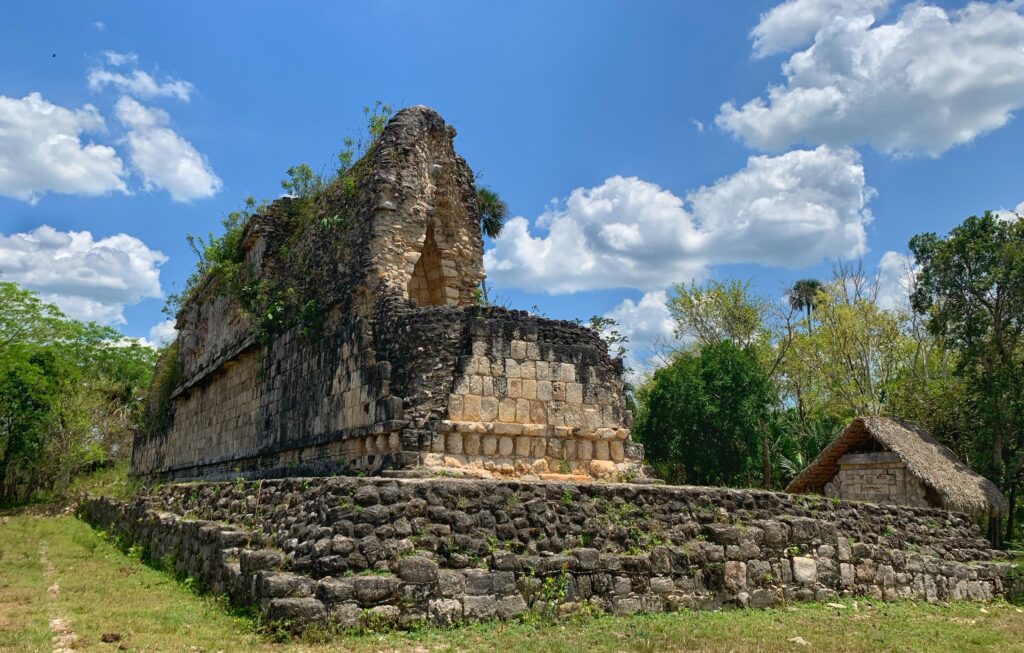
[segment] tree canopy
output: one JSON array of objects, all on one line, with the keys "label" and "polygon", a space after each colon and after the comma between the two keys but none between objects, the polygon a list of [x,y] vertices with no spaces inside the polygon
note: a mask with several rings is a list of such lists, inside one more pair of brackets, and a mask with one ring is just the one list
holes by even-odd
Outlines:
[{"label": "tree canopy", "polygon": [[106,327],[68,319],[58,309],[12,283],[0,282],[0,503],[28,500],[42,492],[63,490],[78,471],[129,456],[132,431],[140,413],[157,352]]}]

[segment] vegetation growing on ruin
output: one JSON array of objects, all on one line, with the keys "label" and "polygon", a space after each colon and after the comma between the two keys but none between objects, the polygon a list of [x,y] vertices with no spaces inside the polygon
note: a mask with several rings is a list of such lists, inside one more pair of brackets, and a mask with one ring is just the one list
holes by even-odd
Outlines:
[{"label": "vegetation growing on ruin", "polygon": [[[345,250],[350,219],[349,210],[370,155],[394,112],[392,106],[378,101],[362,109],[366,122],[358,136],[345,138],[331,173],[318,172],[305,162],[286,169],[287,177],[280,183],[287,196],[274,202],[258,202],[252,197],[245,198],[243,207],[222,219],[222,234],[187,235],[186,239],[197,259],[196,268],[188,279],[182,292],[169,297],[165,312],[174,316],[206,289],[231,294],[254,323],[258,339],[267,345],[283,332],[298,325],[305,336],[316,337],[320,332],[336,266],[322,259]],[[245,261],[244,240],[247,229],[257,216],[272,223],[275,265],[258,273]],[[481,234],[495,239],[500,233],[508,214],[507,205],[493,189],[482,186],[476,190]]]},{"label": "vegetation growing on ruin", "polygon": [[[281,185],[287,196],[271,203],[257,202],[252,196],[246,199],[243,208],[226,216],[222,222],[223,233],[217,235],[211,232],[206,237],[190,234],[186,238],[198,260],[181,294],[171,296],[166,311],[175,315],[205,289],[231,294],[255,324],[257,337],[266,344],[285,330],[300,324],[305,335],[314,336],[319,333],[323,318],[325,282],[315,273],[325,267],[317,257],[344,249],[349,219],[348,211],[366,162],[393,111],[391,106],[378,101],[372,106],[364,107],[365,128],[358,136],[345,138],[331,173],[318,172],[304,162],[290,167]],[[258,273],[245,259],[244,237],[256,216],[270,223],[272,237],[268,245],[274,249],[275,265]]]}]

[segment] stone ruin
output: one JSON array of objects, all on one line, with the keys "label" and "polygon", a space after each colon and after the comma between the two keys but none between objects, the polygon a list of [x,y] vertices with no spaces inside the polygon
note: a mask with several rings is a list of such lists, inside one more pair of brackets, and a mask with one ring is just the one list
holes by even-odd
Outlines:
[{"label": "stone ruin", "polygon": [[342,229],[324,220],[290,230],[296,201],[285,197],[250,219],[241,238],[246,264],[260,281],[282,268],[284,255],[301,254],[305,287],[324,323],[313,338],[298,324],[267,339],[223,282],[209,278],[188,299],[177,319],[177,383],[163,405],[160,426],[140,432],[135,438],[130,473],[145,479],[216,479],[361,474],[401,476],[442,473],[501,478],[632,480],[642,478],[642,447],[630,440],[631,416],[624,403],[622,366],[595,331],[571,322],[548,320],[520,311],[480,305],[478,290],[484,277],[478,205],[472,170],[453,148],[454,130],[433,110],[421,106],[400,110],[359,165],[352,188],[325,190],[326,204],[345,220]]},{"label": "stone ruin", "polygon": [[131,500],[89,497],[79,503],[78,516],[239,604],[259,606],[263,617],[292,627],[373,628],[566,614],[590,608],[619,614],[728,607],[769,607],[792,601],[859,597],[937,601],[1020,597],[1024,587],[1011,559],[991,548],[969,516],[934,508],[891,506],[754,490],[590,482],[600,480],[643,480],[642,449],[629,439],[630,415],[623,404],[622,366],[594,331],[575,325],[475,303],[483,274],[473,173],[451,148],[454,132],[432,110],[415,106],[394,116],[348,190],[327,189],[326,205],[344,220],[321,220],[295,230],[295,200],[281,199],[250,221],[242,237],[246,263],[260,279],[272,279],[289,260],[302,262],[296,283],[325,319],[312,338],[299,323],[270,336],[213,277],[195,291],[180,316],[173,388],[149,399],[161,418],[135,439],[131,472],[145,480],[202,479],[201,483],[144,485]]}]

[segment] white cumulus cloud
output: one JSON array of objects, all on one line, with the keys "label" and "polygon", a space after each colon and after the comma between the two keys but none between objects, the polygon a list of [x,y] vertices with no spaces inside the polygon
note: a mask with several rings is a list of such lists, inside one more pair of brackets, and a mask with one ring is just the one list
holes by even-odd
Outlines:
[{"label": "white cumulus cloud", "polygon": [[129,130],[125,138],[132,166],[141,176],[146,189],[161,188],[166,189],[175,201],[188,201],[212,196],[221,190],[222,183],[204,156],[188,141],[166,126],[169,121],[169,115],[161,109],[146,107],[130,97],[124,96],[116,102],[115,111],[119,119]]},{"label": "white cumulus cloud", "polygon": [[44,225],[28,232],[5,235],[0,232],[0,278],[17,283],[23,287],[38,292],[47,301],[55,303],[71,317],[109,324],[125,323],[123,308],[149,297],[162,297],[158,267],[168,259],[161,252],[151,249],[138,239],[123,233],[96,240],[90,231],[60,231]]},{"label": "white cumulus cloud", "polygon": [[1024,216],[1024,202],[1020,202],[1013,210],[1001,209],[994,211],[994,214],[999,218],[1005,220],[1017,219],[1020,216]]},{"label": "white cumulus cloud", "polygon": [[754,42],[754,55],[758,58],[789,51],[810,43],[818,31],[840,17],[873,16],[878,15],[888,7],[890,0],[789,0],[778,5],[762,15],[758,25],[750,32]]},{"label": "white cumulus cloud", "polygon": [[745,169],[688,194],[684,199],[656,185],[634,177],[611,177],[598,187],[574,189],[563,203],[554,205],[531,225],[523,216],[510,219],[492,248],[485,253],[485,267],[494,286],[560,293],[613,288],[662,289],[675,282],[704,277],[710,266],[733,263],[754,263],[786,267],[803,267],[827,258],[855,257],[866,251],[866,225],[872,219],[867,205],[872,195],[857,154],[849,149],[834,150],[824,146],[811,150],[798,150],[779,156],[751,156]]},{"label": "white cumulus cloud", "polygon": [[177,331],[174,320],[169,319],[155,325],[150,328],[148,336],[148,343],[155,348],[161,347],[171,343],[177,336]]},{"label": "white cumulus cloud", "polygon": [[879,307],[887,310],[900,309],[909,310],[909,296],[912,289],[915,272],[915,264],[912,256],[893,251],[886,251],[878,263],[877,280],[878,291],[877,302]]},{"label": "white cumulus cloud", "polygon": [[[146,72],[136,69],[127,74],[100,68],[89,72],[87,79],[89,88],[94,91],[99,91],[110,85],[121,92],[144,98],[165,97],[171,97],[188,102],[194,89],[193,85],[186,81],[169,78],[163,83],[158,82]],[[126,55],[113,52],[104,53],[112,65],[121,65],[132,60],[133,54]]]},{"label": "white cumulus cloud", "polygon": [[667,293],[664,289],[645,293],[638,302],[626,298],[603,317],[614,319],[618,324],[617,330],[628,339],[626,346],[625,364],[637,374],[659,366],[663,363],[661,355],[667,347],[674,343],[674,322],[667,307]]},{"label": "white cumulus cloud", "polygon": [[1024,102],[1024,3],[973,3],[952,12],[924,3],[910,3],[892,24],[876,24],[875,16],[885,3],[862,1],[842,4],[859,10],[828,13],[809,13],[804,27],[796,28],[800,7],[827,8],[835,2],[795,0],[770,11],[754,31],[756,56],[797,45],[814,28],[813,45],[793,54],[783,65],[784,83],[768,89],[767,98],[755,98],[738,107],[731,102],[723,104],[715,123],[755,148],[778,151],[796,144],[847,145],[865,143],[884,153],[896,155],[936,155],[1005,125]]},{"label": "white cumulus cloud", "polygon": [[48,102],[38,93],[32,93],[20,99],[0,96],[0,194],[33,203],[47,192],[90,195],[99,195],[113,191],[127,192],[124,165],[113,147],[82,141],[82,134],[105,132],[105,121],[94,106],[87,104],[78,109],[70,109]]}]

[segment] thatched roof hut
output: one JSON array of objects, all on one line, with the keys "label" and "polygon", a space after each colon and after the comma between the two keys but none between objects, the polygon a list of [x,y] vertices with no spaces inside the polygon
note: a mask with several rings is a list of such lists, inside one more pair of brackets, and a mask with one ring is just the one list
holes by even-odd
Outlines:
[{"label": "thatched roof hut", "polygon": [[[825,493],[826,486],[833,483],[843,463],[861,461],[855,460],[857,452],[890,452],[896,466],[903,468],[923,485],[925,499],[928,505],[964,512],[976,516],[1000,517],[1006,514],[1007,502],[997,487],[990,481],[974,472],[960,461],[951,450],[939,443],[923,428],[905,421],[882,417],[858,417],[853,420],[829,446],[787,486],[787,491],[793,493]],[[869,468],[869,465],[850,465],[845,466]]]}]

